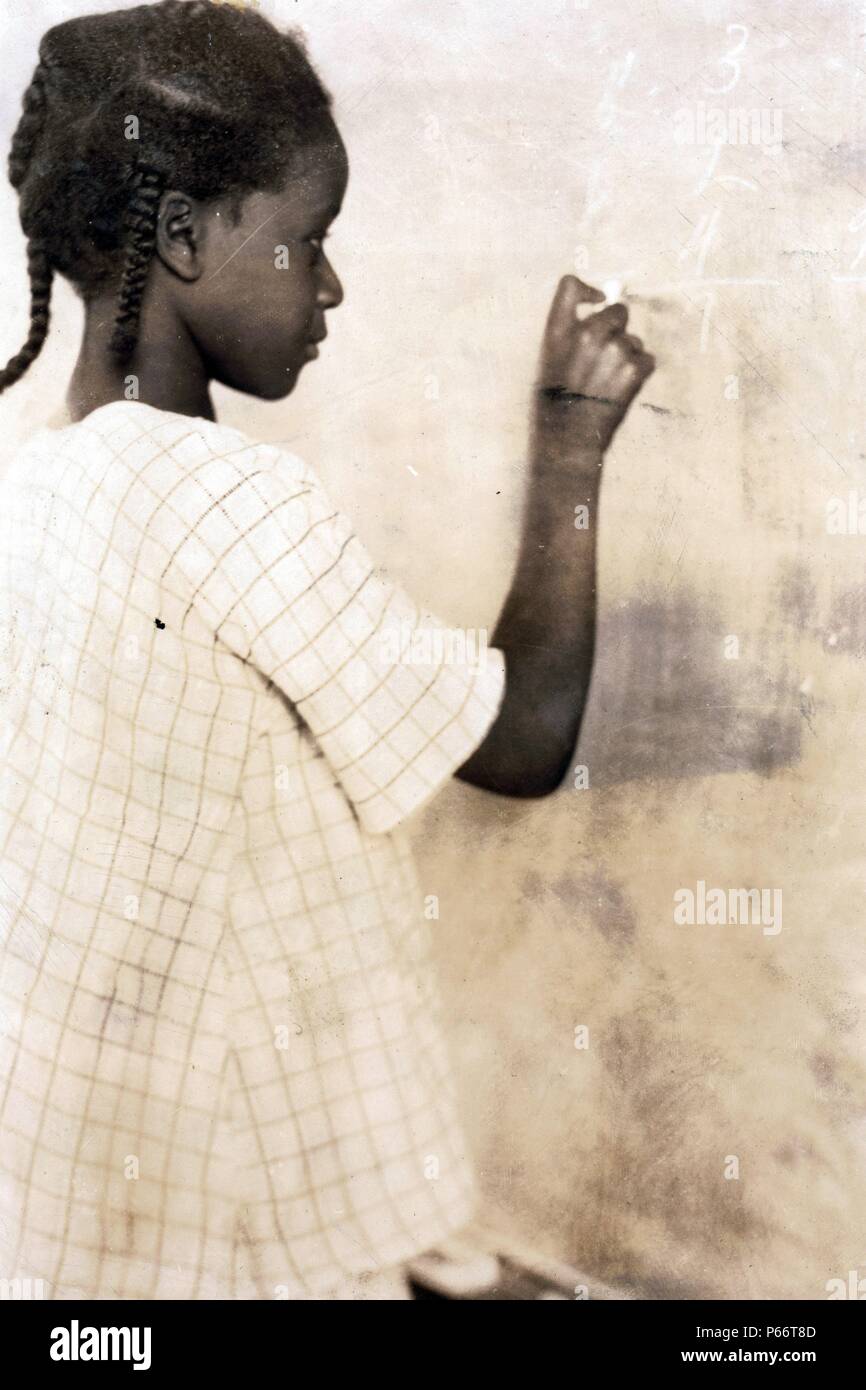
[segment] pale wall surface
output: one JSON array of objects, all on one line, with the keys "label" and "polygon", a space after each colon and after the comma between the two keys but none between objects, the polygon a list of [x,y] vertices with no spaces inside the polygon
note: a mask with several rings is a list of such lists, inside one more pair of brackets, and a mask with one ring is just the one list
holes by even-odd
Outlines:
[{"label": "pale wall surface", "polygon": [[[451,621],[492,627],[513,560],[522,488],[526,401],[547,300],[560,273],[575,268],[593,282],[618,274],[639,296],[632,318],[661,365],[617,441],[607,467],[601,527],[601,646],[580,758],[591,785],[533,804],[505,803],[455,784],[418,827],[424,891],[440,895],[442,964],[470,1127],[492,1207],[527,1240],[603,1278],[674,1296],[824,1298],[827,1279],[866,1272],[866,999],[863,674],[866,657],[866,536],[827,535],[827,500],[865,486],[862,405],[866,375],[866,28],[859,3],[758,3],[482,0],[262,3],[267,12],[306,26],[313,54],[333,92],[353,165],[349,194],[330,246],[347,291],[325,352],[290,402],[268,407],[223,395],[221,418],[308,456],[390,572]],[[0,407],[5,449],[60,402],[73,354],[79,309],[64,291],[44,358]],[[783,927],[674,925],[673,893],[702,879],[712,886],[781,888]],[[17,2],[3,7],[8,55],[0,114],[6,142],[43,27],[71,14],[115,6]],[[677,145],[677,122],[700,107],[782,115],[780,143]],[[25,320],[24,256],[10,193],[0,199],[5,349],[16,350]],[[589,1049],[574,1048],[575,1026],[589,1027]],[[730,1155],[739,1158],[739,1179],[723,1177]]]}]

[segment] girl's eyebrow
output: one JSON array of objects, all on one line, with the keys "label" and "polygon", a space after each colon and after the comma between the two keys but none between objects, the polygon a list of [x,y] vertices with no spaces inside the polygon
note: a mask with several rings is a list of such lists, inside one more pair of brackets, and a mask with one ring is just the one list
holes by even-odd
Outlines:
[{"label": "girl's eyebrow", "polygon": [[323,235],[327,234],[327,230],[339,214],[339,208],[332,210],[329,208],[324,213],[317,217],[312,225],[312,231],[306,235]]},{"label": "girl's eyebrow", "polygon": [[[325,209],[310,216],[307,220],[309,225],[315,230],[321,228],[325,228],[339,216],[341,210],[342,204],[330,204]],[[287,208],[292,208],[292,203],[288,203],[283,206]]]}]

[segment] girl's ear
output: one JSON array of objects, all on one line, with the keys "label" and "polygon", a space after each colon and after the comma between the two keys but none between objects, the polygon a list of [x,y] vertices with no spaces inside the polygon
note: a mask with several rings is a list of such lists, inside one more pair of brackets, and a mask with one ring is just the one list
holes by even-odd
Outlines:
[{"label": "girl's ear", "polygon": [[203,269],[202,257],[204,230],[203,210],[193,199],[180,192],[169,191],[162,195],[157,222],[155,249],[157,254],[167,269],[186,281],[192,282],[199,278]]}]

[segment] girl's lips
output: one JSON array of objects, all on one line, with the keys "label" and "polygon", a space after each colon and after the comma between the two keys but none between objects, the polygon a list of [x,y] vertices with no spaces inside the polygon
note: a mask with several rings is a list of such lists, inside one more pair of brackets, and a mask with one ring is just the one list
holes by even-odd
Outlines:
[{"label": "girl's lips", "polygon": [[305,353],[308,358],[314,358],[319,355],[318,348],[318,344],[322,342],[328,334],[324,328],[322,332],[316,335],[311,335],[305,346]]}]

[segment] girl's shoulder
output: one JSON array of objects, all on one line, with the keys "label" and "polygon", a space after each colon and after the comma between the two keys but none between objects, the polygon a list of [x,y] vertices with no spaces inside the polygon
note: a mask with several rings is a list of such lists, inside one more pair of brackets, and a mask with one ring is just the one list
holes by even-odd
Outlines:
[{"label": "girl's shoulder", "polygon": [[98,408],[84,418],[63,428],[42,430],[32,443],[37,447],[63,453],[71,452],[123,463],[136,473],[195,474],[200,480],[228,469],[235,475],[279,467],[279,472],[315,481],[305,462],[287,449],[262,442],[227,424],[156,408],[139,401],[116,400]]},{"label": "girl's shoulder", "polygon": [[66,499],[75,511],[99,507],[107,514],[125,512],[155,537],[167,534],[173,545],[181,534],[219,525],[251,525],[274,511],[293,512],[298,529],[303,530],[310,507],[318,515],[328,511],[319,479],[301,458],[281,447],[255,440],[236,428],[213,421],[159,409],[136,401],[117,400],[98,408],[79,421],[57,428],[44,427],[16,452],[0,479],[0,511],[27,504],[34,492],[59,500]]},{"label": "girl's shoulder", "polygon": [[254,449],[263,452],[282,452],[274,446],[264,444],[234,427],[216,421],[161,409],[139,401],[123,399],[110,402],[67,428],[113,441],[121,449],[126,442],[144,438],[151,438],[165,448],[176,448],[184,440],[196,441],[215,454],[234,448]]}]

